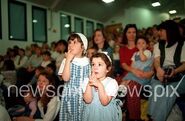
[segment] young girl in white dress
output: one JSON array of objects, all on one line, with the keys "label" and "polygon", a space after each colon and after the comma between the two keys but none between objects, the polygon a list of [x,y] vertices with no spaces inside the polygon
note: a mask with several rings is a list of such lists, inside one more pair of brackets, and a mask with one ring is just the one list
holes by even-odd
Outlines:
[{"label": "young girl in white dress", "polygon": [[91,66],[92,72],[91,76],[87,79],[85,80],[83,90],[83,97],[86,104],[83,114],[83,118],[82,121],[121,121],[122,119],[122,113],[120,108],[118,104],[114,100],[117,94],[118,89],[118,85],[115,79],[112,78],[107,75],[111,70],[112,66],[112,62],[110,58],[107,54],[103,53],[98,53],[94,55],[93,55],[91,59]]}]

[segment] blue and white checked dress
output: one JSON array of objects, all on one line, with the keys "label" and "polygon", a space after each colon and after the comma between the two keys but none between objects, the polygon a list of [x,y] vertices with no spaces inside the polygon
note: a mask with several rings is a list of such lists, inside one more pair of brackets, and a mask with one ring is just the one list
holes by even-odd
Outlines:
[{"label": "blue and white checked dress", "polygon": [[[84,107],[83,96],[82,89],[82,85],[84,81],[84,78],[88,78],[90,73],[90,66],[89,59],[85,57],[81,58],[74,58],[70,66],[70,80],[64,84],[64,87],[61,100],[60,120],[61,121],[81,121],[82,119],[82,115]],[[59,73],[60,73],[64,70],[60,68]],[[65,65],[65,59],[61,66],[64,65]],[[62,66],[61,68],[63,68]]]},{"label": "blue and white checked dress", "polygon": [[[119,105],[115,100],[115,98],[117,94],[118,89],[118,85],[115,79],[109,78],[111,77],[106,77],[102,82],[103,85],[105,89],[106,94],[109,96],[113,96],[112,99],[108,105],[104,106],[101,103],[99,97],[98,90],[96,90],[93,86],[92,94],[93,92],[93,99],[91,103],[90,104],[86,104],[83,115],[83,117],[82,121],[122,121],[122,113],[121,109]],[[83,90],[85,93],[86,87],[86,86],[84,86]],[[87,85],[87,82],[86,84],[83,85]],[[85,81],[86,83],[86,80]]]}]

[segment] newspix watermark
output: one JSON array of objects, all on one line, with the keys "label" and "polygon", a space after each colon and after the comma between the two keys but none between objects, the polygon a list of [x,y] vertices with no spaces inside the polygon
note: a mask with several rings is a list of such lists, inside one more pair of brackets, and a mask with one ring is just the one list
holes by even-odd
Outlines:
[{"label": "newspix watermark", "polygon": [[[25,97],[29,95],[24,93],[27,92],[31,92],[34,97],[40,96],[41,98],[43,94],[45,94],[49,97],[52,97],[56,95],[60,97],[65,96],[75,96],[80,94],[78,93],[82,93],[82,86],[74,88],[65,88],[65,86],[63,85],[61,85],[56,88],[55,86],[51,85],[46,86],[41,89],[45,91],[41,91],[38,86],[34,89],[31,85],[23,85],[20,87],[19,88],[15,85],[10,85],[8,88],[8,95],[10,98],[11,93],[14,93],[16,97],[21,96],[21,97]],[[154,86],[148,85],[141,86],[138,90],[136,86],[132,87],[134,88],[125,87],[124,89],[118,90],[118,97],[120,93],[121,97],[123,97],[129,94],[131,96],[135,96],[133,95],[140,96],[141,94],[145,97],[152,97],[154,101],[157,101],[158,98],[163,97],[171,97],[175,96],[178,97],[181,95],[176,91],[183,80],[185,76],[178,82],[179,83],[175,86],[171,85],[166,85],[166,86],[159,84]],[[66,94],[62,95],[61,91],[64,87],[65,93]],[[123,88],[122,86],[121,88]],[[57,91],[54,91],[55,90]]]}]

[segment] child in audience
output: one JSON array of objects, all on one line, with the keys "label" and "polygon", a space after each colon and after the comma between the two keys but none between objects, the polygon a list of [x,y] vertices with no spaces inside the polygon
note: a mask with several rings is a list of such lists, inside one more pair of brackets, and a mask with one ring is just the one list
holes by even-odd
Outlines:
[{"label": "child in audience", "polygon": [[37,83],[38,95],[36,96],[40,97],[38,99],[38,104],[37,102],[38,109],[40,113],[40,117],[38,118],[33,119],[27,116],[16,117],[16,121],[53,121],[57,120],[58,121],[57,117],[60,107],[60,103],[59,96],[57,96],[56,89],[55,87],[54,89],[54,81],[55,83],[54,77],[46,72],[43,72],[39,74]]},{"label": "child in audience", "polygon": [[24,105],[26,106],[23,106],[17,105],[12,108],[11,107],[8,111],[9,113],[12,117],[23,116],[27,116],[31,118],[34,118],[39,117],[39,113],[37,111],[37,100],[33,95],[31,91],[31,90],[27,92],[24,94],[24,100],[26,104]]},{"label": "child in audience", "polygon": [[90,47],[92,48],[88,48],[87,51],[87,57],[90,58],[96,53],[97,53],[97,52],[96,48]]},{"label": "child in audience", "polygon": [[83,90],[83,97],[86,104],[83,115],[83,117],[82,121],[121,121],[122,117],[122,112],[120,107],[116,104],[115,100],[114,100],[117,95],[118,87],[116,80],[110,77],[108,77],[108,73],[111,71],[112,66],[112,62],[110,58],[107,54],[102,53],[98,53],[94,55],[93,55],[91,59],[92,72],[91,76],[84,81]]},{"label": "child in audience", "polygon": [[[134,53],[131,59],[132,61],[132,65],[131,65],[134,69],[134,71],[141,70],[142,70],[144,74],[145,71],[151,71],[152,69],[153,61],[153,57],[151,51],[147,49],[149,41],[144,37],[138,37],[138,39],[136,41],[136,46],[138,49],[138,51]],[[126,84],[126,86],[129,82],[129,80],[133,80],[141,84],[142,85],[144,85],[148,83],[149,81],[149,79],[147,79],[139,78],[139,74],[138,76],[133,74],[134,73],[129,72],[123,79],[124,80],[122,84]]]},{"label": "child in audience", "polygon": [[64,82],[65,82],[64,87],[62,94],[61,101],[60,120],[61,121],[82,121],[82,114],[84,107],[83,97],[81,85],[82,85],[85,78],[89,77],[90,69],[90,65],[89,60],[85,55],[85,51],[86,53],[88,43],[87,39],[83,34],[79,33],[74,33],[70,35],[68,39],[68,51],[66,54],[66,58],[63,60],[58,73]]}]

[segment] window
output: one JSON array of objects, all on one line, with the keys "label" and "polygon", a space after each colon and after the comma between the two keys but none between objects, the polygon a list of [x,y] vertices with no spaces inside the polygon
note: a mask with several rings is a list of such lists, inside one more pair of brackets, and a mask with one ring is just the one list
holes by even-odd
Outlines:
[{"label": "window", "polygon": [[90,21],[86,21],[86,33],[87,37],[91,37],[93,33],[94,29],[94,23]]},{"label": "window", "polygon": [[9,10],[8,14],[9,14],[8,18],[9,22],[9,39],[12,40],[18,40],[27,41],[27,31],[26,14],[26,4],[20,2],[14,1],[9,1]]},{"label": "window", "polygon": [[83,33],[83,20],[80,18],[75,18],[75,23],[74,21],[75,25],[75,32],[82,33]]},{"label": "window", "polygon": [[103,29],[104,28],[103,24],[97,23],[97,27],[95,28],[99,29]]},{"label": "window", "polygon": [[33,39],[34,42],[47,42],[47,28],[46,13],[46,9],[41,8],[33,6],[32,9],[32,19]]},{"label": "window", "polygon": [[67,40],[71,32],[71,20],[70,16],[69,16],[65,14],[61,14],[60,19],[60,21],[61,25],[60,23],[61,27],[61,39]]}]

